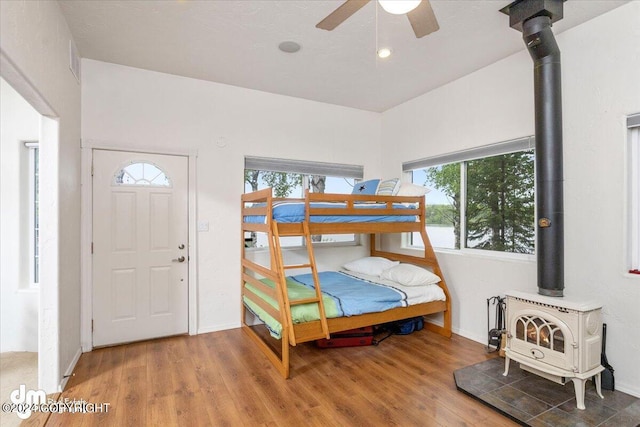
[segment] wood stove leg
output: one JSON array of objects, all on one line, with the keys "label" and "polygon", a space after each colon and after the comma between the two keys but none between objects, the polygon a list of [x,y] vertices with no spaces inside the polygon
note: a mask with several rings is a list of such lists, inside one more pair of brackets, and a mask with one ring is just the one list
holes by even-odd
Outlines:
[{"label": "wood stove leg", "polygon": [[576,399],[577,408],[581,410],[585,409],[584,401],[585,393],[585,385],[586,379],[580,379],[575,377],[571,379],[574,384]]},{"label": "wood stove leg", "polygon": [[602,397],[600,398],[604,399],[604,397],[601,390],[601,372],[599,372],[599,373],[595,375],[594,382],[595,380],[596,391],[599,397]]},{"label": "wood stove leg", "polygon": [[505,370],[503,374],[503,376],[508,376],[509,369],[510,365],[510,359],[508,355],[505,355]]}]

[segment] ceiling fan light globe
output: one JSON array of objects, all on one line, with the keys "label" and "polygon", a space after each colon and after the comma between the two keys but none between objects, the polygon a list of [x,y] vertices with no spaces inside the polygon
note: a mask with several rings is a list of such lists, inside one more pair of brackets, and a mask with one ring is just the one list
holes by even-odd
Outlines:
[{"label": "ceiling fan light globe", "polygon": [[379,3],[384,10],[389,13],[394,14],[406,14],[414,9],[420,4],[421,0],[378,0]]},{"label": "ceiling fan light globe", "polygon": [[388,48],[380,48],[377,52],[377,56],[382,59],[388,58],[391,54],[391,50]]}]

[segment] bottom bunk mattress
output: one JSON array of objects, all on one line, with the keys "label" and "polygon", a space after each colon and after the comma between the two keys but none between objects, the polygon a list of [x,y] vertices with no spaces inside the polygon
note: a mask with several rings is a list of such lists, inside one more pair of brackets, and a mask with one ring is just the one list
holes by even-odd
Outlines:
[{"label": "bottom bunk mattress", "polygon": [[[331,318],[360,315],[367,313],[380,312],[395,308],[434,301],[445,301],[444,291],[436,284],[417,286],[404,286],[398,283],[376,277],[349,272],[343,272],[328,271],[318,273],[322,290],[326,317]],[[311,273],[286,277],[289,300],[295,300],[315,297],[314,283]],[[278,320],[274,318],[249,298],[245,296],[243,300],[246,307],[264,323],[274,338],[281,338],[282,326]],[[293,323],[302,323],[320,319],[317,303],[293,305],[291,309]],[[244,283],[246,287],[266,301],[271,306],[278,309],[278,302],[271,298],[248,283]],[[274,289],[275,284],[266,278],[261,281]]]}]

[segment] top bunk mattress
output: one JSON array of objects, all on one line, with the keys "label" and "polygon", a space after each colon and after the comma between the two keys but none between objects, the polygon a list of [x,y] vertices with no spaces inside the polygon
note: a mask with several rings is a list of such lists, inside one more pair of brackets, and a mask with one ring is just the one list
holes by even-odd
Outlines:
[{"label": "top bunk mattress", "polygon": [[[310,222],[319,223],[355,223],[388,222],[417,222],[417,216],[413,215],[369,215],[314,215],[310,216]],[[305,202],[280,202],[273,205],[272,212],[273,219],[281,223],[299,223],[305,221]],[[347,209],[347,203],[313,202],[309,204],[313,208]],[[352,206],[356,209],[387,209],[387,203],[356,203]],[[244,223],[257,223],[262,224],[266,223],[266,217],[261,215],[244,216]],[[394,209],[415,209],[414,205],[407,206],[401,203],[395,203],[392,205]],[[253,207],[264,207],[265,203],[253,204]]]}]

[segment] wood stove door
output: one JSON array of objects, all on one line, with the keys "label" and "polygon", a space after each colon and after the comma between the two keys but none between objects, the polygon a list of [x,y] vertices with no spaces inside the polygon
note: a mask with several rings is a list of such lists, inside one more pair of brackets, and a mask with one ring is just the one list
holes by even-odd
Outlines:
[{"label": "wood stove door", "polygon": [[511,350],[538,362],[562,369],[573,371],[577,369],[577,360],[574,336],[568,326],[561,320],[552,314],[539,310],[528,308],[516,312],[510,319],[509,329],[510,335],[509,346]]}]

